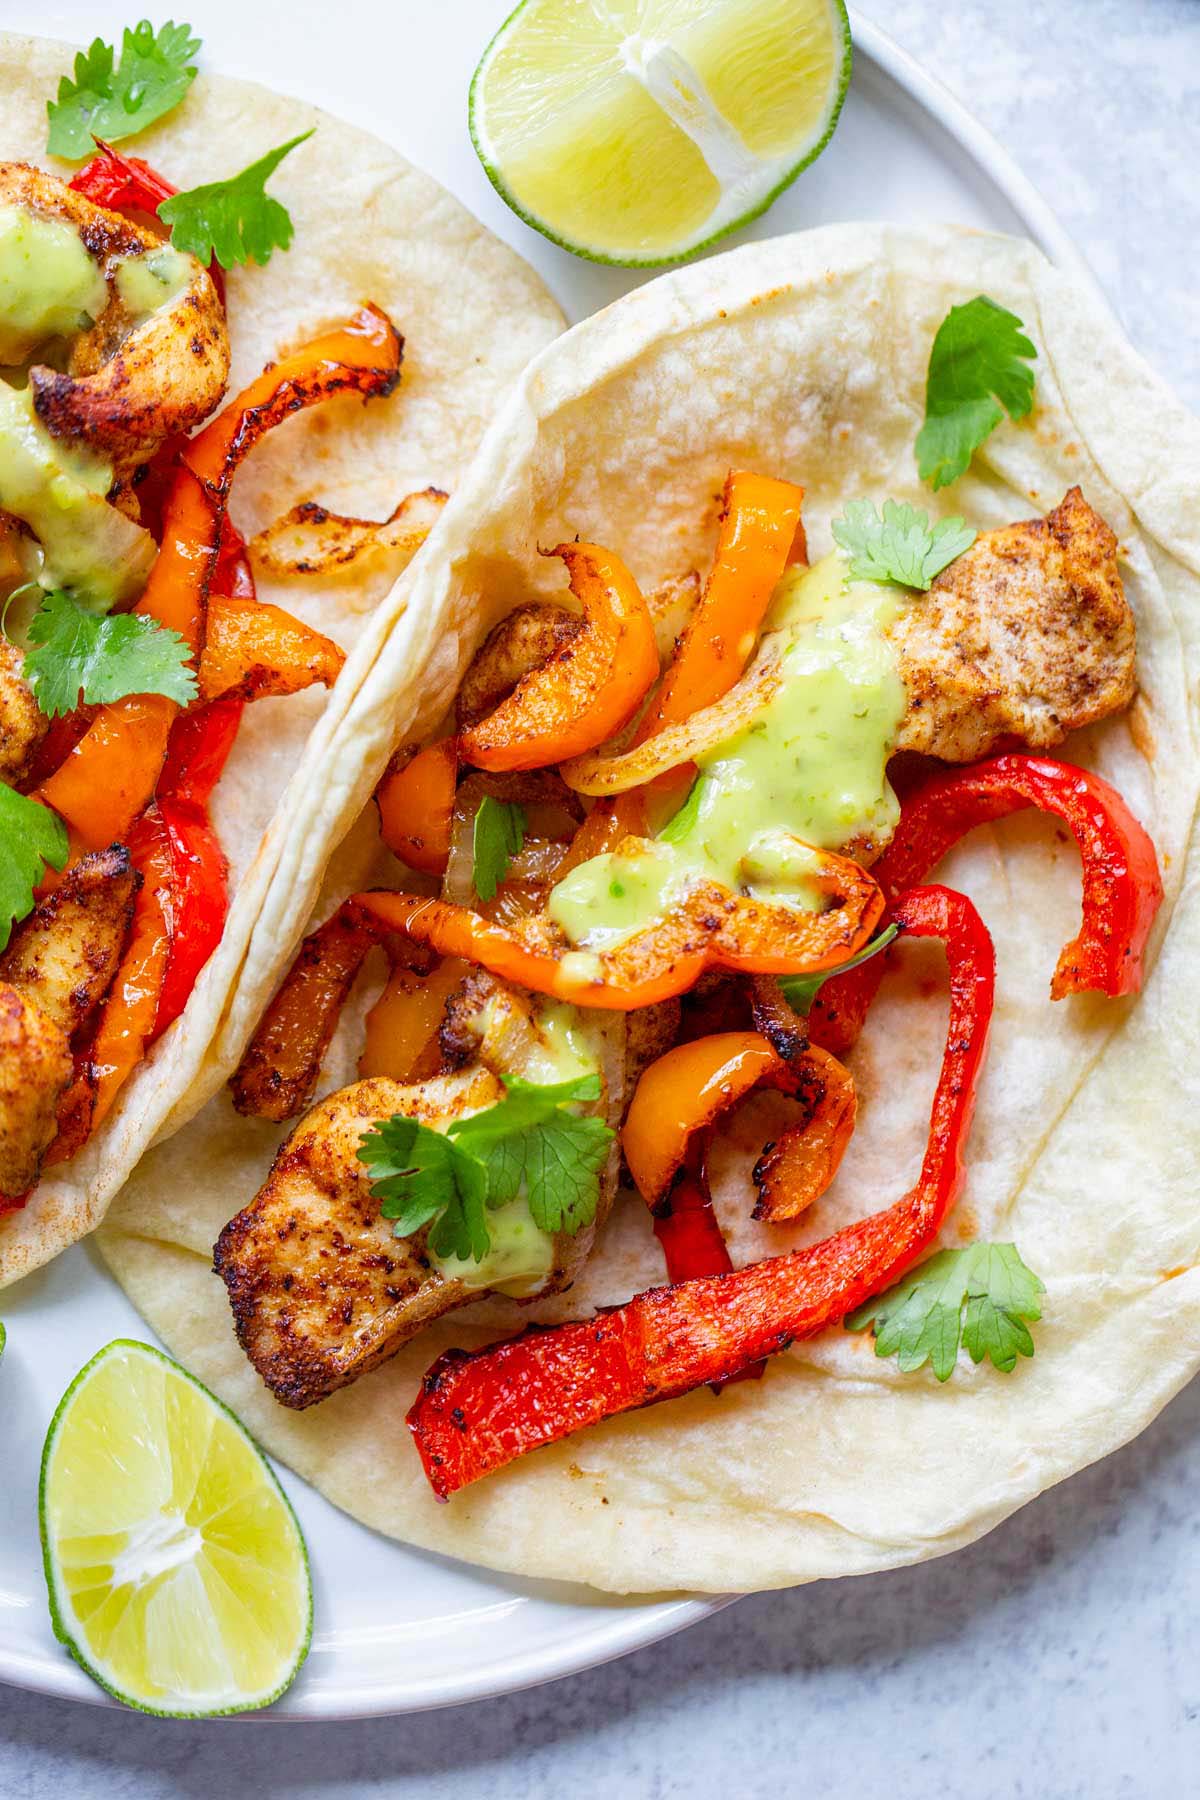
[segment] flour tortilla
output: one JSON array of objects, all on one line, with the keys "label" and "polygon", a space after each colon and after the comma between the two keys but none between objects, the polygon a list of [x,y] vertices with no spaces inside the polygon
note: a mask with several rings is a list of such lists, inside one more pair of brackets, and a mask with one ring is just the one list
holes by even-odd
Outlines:
[{"label": "flour tortilla", "polygon": [[[276,1454],[367,1525],[419,1545],[525,1576],[582,1580],[617,1593],[765,1588],[907,1564],[965,1545],[1033,1496],[1141,1430],[1200,1361],[1196,988],[1200,899],[1188,869],[1199,769],[1191,693],[1200,663],[1200,428],[1132,351],[1097,302],[1022,241],[950,230],[854,224],[755,245],[655,281],[571,332],[536,359],[496,422],[412,585],[407,616],[376,662],[323,756],[330,787],[296,808],[258,929],[281,931],[309,834],[332,806],[354,821],[397,733],[432,727],[483,632],[519,596],[556,589],[561,574],[536,552],[576,533],[618,549],[645,588],[709,560],[725,470],[745,466],[804,483],[811,554],[831,548],[830,521],[852,497],[896,497],[988,527],[1050,509],[1075,482],[1119,534],[1123,575],[1138,618],[1140,693],[1134,709],[1066,747],[1117,783],[1156,837],[1167,891],[1142,999],[1049,1001],[1051,969],[1079,921],[1079,861],[1065,833],[1033,814],[976,833],[945,861],[940,877],[972,894],[997,941],[998,987],[993,1045],[971,1143],[969,1184],[942,1241],[1013,1240],[1047,1286],[1035,1357],[1008,1375],[963,1361],[946,1386],[875,1357],[870,1336],[833,1330],[772,1360],[764,1378],[627,1415],[524,1459],[439,1506],[426,1485],[403,1422],[424,1368],[449,1344],[474,1347],[529,1320],[531,1310],[494,1300],[440,1322],[380,1370],[301,1415],[276,1405],[237,1346],[209,1250],[220,1225],[255,1193],[279,1134],[216,1104],[140,1167],[102,1233],[103,1254],[149,1322]],[[861,1099],[860,1125],[836,1185],[796,1227],[750,1222],[748,1169],[768,1122],[745,1112],[721,1145],[717,1202],[738,1262],[811,1241],[898,1198],[916,1176],[946,1026],[941,950],[905,946],[852,1061]],[[931,338],[951,305],[983,292],[1018,312],[1038,348],[1036,412],[1025,424],[1001,426],[950,493],[934,496],[917,484],[913,454]],[[575,1290],[532,1311],[541,1318],[577,1317],[664,1278],[643,1204],[627,1195]],[[357,1024],[342,1035],[326,1086],[353,1078]],[[340,857],[331,865],[325,900],[345,889]]]},{"label": "flour tortilla", "polygon": [[[295,222],[294,244],[267,264],[229,273],[228,298],[233,357],[229,391],[235,392],[269,362],[372,299],[387,311],[405,338],[401,385],[387,401],[335,400],[282,425],[251,455],[236,479],[231,515],[248,537],[304,499],[318,499],[337,511],[381,519],[411,490],[457,485],[499,400],[526,362],[562,328],[562,315],[534,273],[428,177],[383,143],[307,105],[244,82],[201,76],[174,115],[138,137],[132,148],[185,188],[226,175],[315,125],[315,135],[290,155],[271,182]],[[46,1177],[25,1209],[0,1221],[0,1285],[24,1275],[91,1229],[181,1096],[195,1108],[228,1071],[221,1021],[239,991],[251,1011],[261,1009],[274,977],[274,963],[250,952],[251,933],[302,794],[289,784],[307,742],[325,743],[345,713],[380,647],[381,601],[390,627],[403,613],[405,579],[383,567],[357,580],[259,581],[259,594],[315,625],[352,653],[331,697],[322,689],[250,705],[213,803],[213,818],[230,861],[231,912],[220,948],[207,965],[185,1013],[129,1081],[119,1106],[82,1154]],[[62,44],[4,34],[0,36],[0,156],[38,161],[66,176],[75,168],[40,156],[46,135],[46,102],[72,64],[73,52]],[[336,838],[309,824],[301,855],[319,867]]]}]

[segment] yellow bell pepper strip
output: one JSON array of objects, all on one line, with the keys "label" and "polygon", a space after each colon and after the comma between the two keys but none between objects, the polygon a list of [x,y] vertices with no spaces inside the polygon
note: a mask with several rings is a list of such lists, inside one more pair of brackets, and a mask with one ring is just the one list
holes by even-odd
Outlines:
[{"label": "yellow bell pepper strip", "polygon": [[625,727],[660,671],[652,617],[631,573],[617,556],[595,544],[561,544],[549,554],[562,558],[568,570],[571,590],[583,606],[583,628],[519,682],[513,692],[494,711],[459,735],[459,753],[465,763],[494,772],[546,768],[595,747]]},{"label": "yellow bell pepper strip", "polygon": [[[760,1194],[753,1216],[777,1220],[796,1217],[823,1193],[833,1179],[855,1126],[856,1100],[850,1074],[827,1053],[807,1049],[785,1061],[760,1033],[732,1030],[678,1045],[651,1064],[639,1080],[622,1132],[622,1145],[631,1176],[651,1211],[672,1282],[717,1273],[731,1266],[712,1209],[704,1172],[703,1145],[719,1119],[757,1088],[769,1087],[803,1102],[806,1117],[766,1148],[752,1175]],[[685,1187],[682,1207],[677,1206],[680,1184]]]},{"label": "yellow bell pepper strip", "polygon": [[553,926],[541,915],[506,927],[465,908],[442,901],[377,890],[353,895],[347,905],[360,921],[402,933],[445,956],[455,956],[485,967],[504,980],[585,1007],[628,1011],[683,994],[712,966],[754,973],[810,973],[845,960],[870,936],[884,901],[869,873],[849,859],[822,852],[815,878],[833,903],[824,912],[800,912],[737,895],[714,882],[700,882],[652,926],[601,952],[569,952]]},{"label": "yellow bell pepper strip", "polygon": [[[1052,999],[1094,989],[1114,997],[1140,992],[1145,947],[1163,892],[1154,844],[1117,791],[1098,774],[1055,759],[1013,753],[936,775],[906,798],[895,837],[871,871],[889,897],[925,878],[959,839],[977,825],[1034,807],[1061,819],[1074,835],[1083,863],[1081,932],[1062,949],[1051,983]],[[811,1036],[835,1053],[844,1052],[855,1040],[884,973],[881,959],[875,959],[822,985],[808,1017]]]},{"label": "yellow bell pepper strip", "polygon": [[447,738],[427,746],[408,762],[386,774],[375,792],[383,841],[398,858],[413,869],[434,874],[444,874],[449,856],[458,769],[458,750],[455,738]]},{"label": "yellow bell pepper strip", "polygon": [[406,1084],[436,1073],[440,1058],[437,1040],[447,1001],[468,972],[468,965],[447,958],[426,975],[397,961],[391,970],[387,984],[365,1018],[363,1047],[357,1070],[361,1078],[384,1076]]},{"label": "yellow bell pepper strip", "polygon": [[994,991],[994,956],[989,935],[968,899],[943,887],[913,889],[896,902],[895,917],[909,935],[944,938],[950,970],[950,1021],[922,1168],[916,1184],[901,1200],[811,1246],[730,1273],[649,1290],[611,1311],[549,1329],[537,1329],[474,1352],[446,1351],[428,1371],[407,1420],[431,1488],[442,1499],[525,1454],[620,1413],[680,1396],[704,1384],[727,1381],[751,1364],[820,1332],[893,1283],[932,1243],[964,1186],[964,1151],[984,1059]]}]

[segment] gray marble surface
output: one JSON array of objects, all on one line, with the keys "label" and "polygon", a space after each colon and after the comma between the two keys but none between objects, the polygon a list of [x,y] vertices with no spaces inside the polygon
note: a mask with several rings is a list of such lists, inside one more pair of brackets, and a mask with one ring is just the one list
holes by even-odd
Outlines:
[{"label": "gray marble surface", "polygon": [[[606,1791],[638,1797],[911,1794],[924,1789],[981,1800],[1147,1800],[1200,1793],[1200,1506],[1200,1384],[1193,1384],[1135,1444],[1037,1501],[997,1533],[961,1554],[921,1569],[744,1601],[674,1641],[549,1687],[451,1712],[347,1726],[173,1726],[0,1689],[0,1796],[36,1800],[158,1800],[158,1796],[358,1796],[418,1792],[430,1799],[527,1800]],[[1194,406],[1200,406],[1200,0],[958,0],[870,0],[867,11],[941,77],[1003,139],[1078,239],[1142,351]]]}]

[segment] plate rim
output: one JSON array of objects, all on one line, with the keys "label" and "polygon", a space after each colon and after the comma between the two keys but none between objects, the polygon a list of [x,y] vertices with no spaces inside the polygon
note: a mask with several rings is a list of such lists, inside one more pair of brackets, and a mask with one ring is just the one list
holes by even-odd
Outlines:
[{"label": "plate rim", "polygon": [[[266,1711],[236,1716],[239,1723],[340,1722],[432,1711],[516,1692],[575,1675],[654,1644],[726,1609],[741,1595],[682,1596],[617,1607],[613,1614],[575,1632],[563,1643],[509,1657],[497,1656],[449,1677],[404,1679],[365,1704],[348,1704],[345,1690],[332,1686],[295,1699],[291,1692]],[[1031,179],[997,137],[943,83],[855,6],[849,12],[855,59],[861,57],[912,100],[920,113],[942,128],[1009,203],[1033,242],[1057,265],[1078,280],[1111,312],[1111,304],[1085,257]],[[95,1686],[66,1652],[13,1650],[0,1641],[0,1684],[57,1699],[117,1710],[118,1702]]]}]

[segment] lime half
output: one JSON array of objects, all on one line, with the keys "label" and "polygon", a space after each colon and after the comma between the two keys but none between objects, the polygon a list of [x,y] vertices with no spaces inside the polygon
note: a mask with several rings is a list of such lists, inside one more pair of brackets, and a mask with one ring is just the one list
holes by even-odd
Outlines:
[{"label": "lime half", "polygon": [[39,1504],[45,1570],[54,1632],[91,1676],[121,1701],[145,1711],[174,1716],[227,1714],[266,1706],[288,1687],[304,1660],[311,1636],[312,1600],[306,1550],[295,1515],[261,1452],[231,1413],[178,1365],[146,1344],[117,1340],[101,1351],[75,1378],[56,1410],[43,1452]]},{"label": "lime half", "polygon": [[844,0],[524,0],[489,45],[476,71],[470,93],[470,129],[485,171],[506,202],[532,226],[579,256],[627,265],[654,264],[686,256],[757,215],[820,153],[834,129],[849,81],[852,51]]}]

